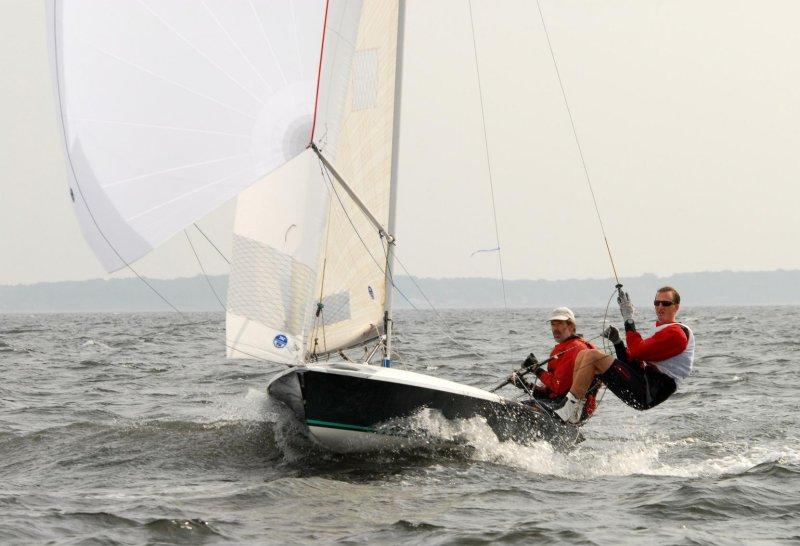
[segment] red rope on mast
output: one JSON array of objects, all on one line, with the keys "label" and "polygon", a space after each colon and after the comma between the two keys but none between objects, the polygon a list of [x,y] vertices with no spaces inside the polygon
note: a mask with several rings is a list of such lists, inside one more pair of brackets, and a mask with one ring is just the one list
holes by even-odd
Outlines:
[{"label": "red rope on mast", "polygon": [[311,132],[309,146],[313,143],[314,138],[319,97],[322,64],[324,49],[327,24],[329,0],[326,0],[325,7],[322,38],[320,51],[315,98]]}]

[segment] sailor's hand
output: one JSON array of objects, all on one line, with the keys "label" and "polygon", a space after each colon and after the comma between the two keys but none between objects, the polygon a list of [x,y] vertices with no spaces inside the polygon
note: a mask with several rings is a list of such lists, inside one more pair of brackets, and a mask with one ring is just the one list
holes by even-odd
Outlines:
[{"label": "sailor's hand", "polygon": [[634,308],[627,293],[619,289],[619,293],[617,299],[622,317],[626,321],[633,321],[634,312]]},{"label": "sailor's hand", "polygon": [[618,329],[612,325],[609,325],[603,332],[603,337],[609,340],[613,344],[617,344],[621,342],[620,334]]},{"label": "sailor's hand", "polygon": [[538,365],[539,364],[538,360],[533,353],[530,353],[526,359],[523,364],[523,367],[530,368],[531,368]]}]

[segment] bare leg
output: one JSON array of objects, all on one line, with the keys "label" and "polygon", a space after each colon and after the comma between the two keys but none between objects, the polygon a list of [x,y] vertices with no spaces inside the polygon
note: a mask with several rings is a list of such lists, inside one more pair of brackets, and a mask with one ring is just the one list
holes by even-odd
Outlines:
[{"label": "bare leg", "polygon": [[595,375],[603,373],[611,366],[614,361],[614,357],[595,349],[587,349],[580,352],[577,356],[575,361],[572,386],[570,390],[574,397],[580,400],[584,398],[589,387]]}]

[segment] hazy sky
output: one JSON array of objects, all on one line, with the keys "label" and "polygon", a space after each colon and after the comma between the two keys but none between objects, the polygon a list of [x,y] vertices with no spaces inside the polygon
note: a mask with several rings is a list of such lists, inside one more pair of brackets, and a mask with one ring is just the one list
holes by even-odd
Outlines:
[{"label": "hazy sky", "polygon": [[[552,41],[619,272],[624,276],[724,269],[761,270],[800,268],[800,62],[799,3],[795,1],[541,0]],[[478,48],[504,265],[507,278],[608,277],[611,271],[534,1],[473,0]],[[414,275],[426,276],[498,276],[496,254],[469,255],[495,245],[467,2],[409,0],[407,24],[398,211],[398,256]],[[105,277],[82,237],[68,199],[63,156],[57,132],[45,40],[43,2],[31,0],[0,0],[0,284]],[[151,277],[196,275],[198,268],[182,234],[137,264],[137,268]],[[229,245],[232,205],[199,222],[227,253]],[[225,272],[225,264],[201,239],[194,237],[204,263],[213,273]]]}]

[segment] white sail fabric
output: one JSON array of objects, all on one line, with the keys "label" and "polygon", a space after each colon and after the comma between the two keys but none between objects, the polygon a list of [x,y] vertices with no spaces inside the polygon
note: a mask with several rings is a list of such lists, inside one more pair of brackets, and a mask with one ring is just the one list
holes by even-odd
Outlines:
[{"label": "white sail fabric", "polygon": [[[325,156],[383,226],[388,224],[392,154],[398,3],[392,0],[371,0],[362,4],[358,18],[358,2],[331,3],[323,58],[318,109],[314,139]],[[386,262],[385,249],[376,229],[334,180],[325,250],[318,289],[323,307],[309,340],[308,350],[312,354],[327,353],[377,337],[383,328],[383,314],[386,291],[383,269]],[[338,33],[330,32],[330,26],[355,28],[355,40],[336,39]]]},{"label": "white sail fabric", "polygon": [[329,205],[328,189],[322,176],[317,156],[309,149],[241,194],[237,201],[231,268],[229,283],[226,323],[228,358],[260,358],[282,363],[295,364],[303,361],[309,321],[314,306],[318,264]]},{"label": "white sail fabric", "polygon": [[325,7],[324,0],[120,0],[101,2],[93,0],[47,0],[52,68],[68,164],[69,192],[85,235],[102,264],[111,272],[132,262],[198,218],[206,214],[302,152],[310,140]]}]

